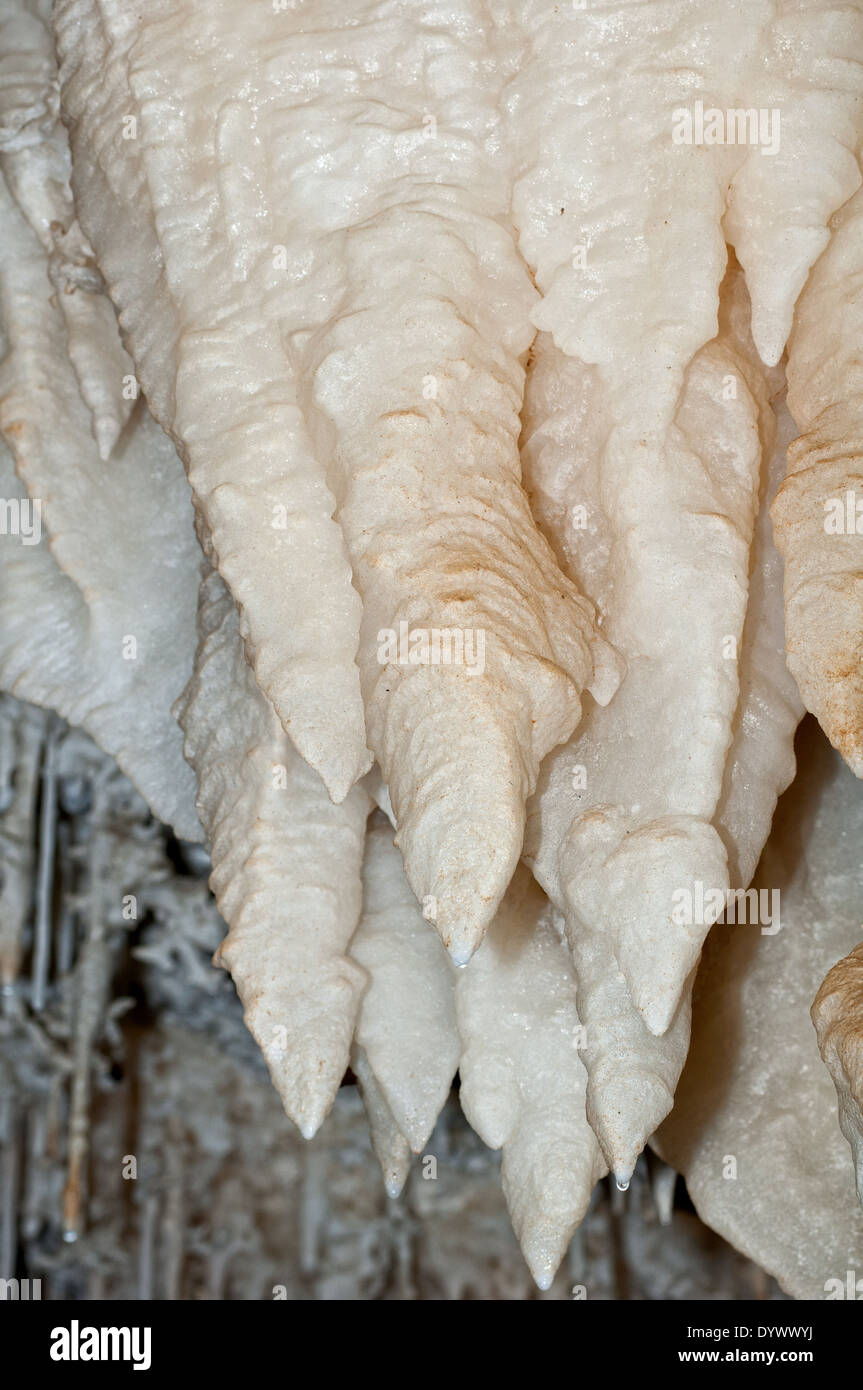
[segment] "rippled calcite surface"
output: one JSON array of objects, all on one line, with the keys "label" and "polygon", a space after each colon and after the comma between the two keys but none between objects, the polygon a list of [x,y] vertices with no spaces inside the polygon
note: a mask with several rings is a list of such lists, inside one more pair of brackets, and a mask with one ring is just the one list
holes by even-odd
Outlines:
[{"label": "rippled calcite surface", "polygon": [[794,1298],[836,1297],[834,1279],[845,1285],[847,1270],[859,1268],[863,1242],[863,1213],[855,1199],[853,1166],[840,1126],[836,1093],[821,1059],[809,1009],[825,973],[860,940],[859,905],[863,881],[859,852],[862,806],[854,777],[808,722],[801,729],[800,776],[780,804],[770,841],[754,881],[757,890],[781,894],[781,930],[745,925],[715,927],[697,981],[691,1049],[671,1114],[657,1135],[657,1148],[684,1176],[697,1210],[712,1227],[771,1273]]}]

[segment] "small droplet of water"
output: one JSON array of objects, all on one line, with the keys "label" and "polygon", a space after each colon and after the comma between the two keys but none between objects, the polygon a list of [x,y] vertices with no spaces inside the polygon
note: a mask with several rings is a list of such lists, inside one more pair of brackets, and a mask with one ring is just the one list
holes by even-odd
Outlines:
[{"label": "small droplet of water", "polygon": [[629,1188],[630,1185],[629,1180],[624,1181],[616,1180],[616,1184],[617,1188],[620,1192],[626,1192]]}]

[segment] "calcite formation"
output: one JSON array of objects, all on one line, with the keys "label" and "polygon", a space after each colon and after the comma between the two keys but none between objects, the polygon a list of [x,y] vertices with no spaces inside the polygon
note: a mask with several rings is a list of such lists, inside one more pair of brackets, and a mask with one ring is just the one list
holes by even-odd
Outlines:
[{"label": "calcite formation", "polygon": [[[182,843],[207,843],[213,896],[229,930],[214,959],[229,971],[286,1112],[307,1139],[319,1131],[349,1067],[358,1082],[388,1193],[400,1192],[458,1078],[465,1116],[502,1161],[503,1192],[533,1278],[547,1289],[606,1172],[625,1190],[650,1140],[685,1174],[700,1213],[796,1294],[812,1296],[863,1233],[844,1133],[863,1172],[863,965],[849,925],[863,909],[852,832],[863,770],[861,376],[863,4],[822,0],[452,1],[428,8],[413,0],[151,0],[0,0],[0,556],[0,688],[88,731]],[[45,956],[49,873],[10,831],[0,968],[10,990],[28,951],[27,882],[41,882],[33,949]],[[851,769],[808,780],[798,837],[786,825],[749,892],[779,798],[795,777],[794,737],[807,708]],[[88,936],[89,1006],[73,1065],[76,1163],[83,1163],[92,1021],[104,1003],[96,928]],[[798,1188],[824,1257],[801,1272],[793,1223],[752,1178],[747,1153]],[[49,762],[22,733],[15,815],[27,823]],[[723,1145],[740,1166],[736,1187],[715,1177]],[[735,1051],[716,1044],[733,1016]]]},{"label": "calcite formation", "polygon": [[829,971],[817,994],[811,1010],[821,1052],[835,1084],[839,1102],[840,1125],[851,1146],[855,1163],[857,1195],[863,1203],[863,945],[858,945]]},{"label": "calcite formation", "polygon": [[[688,1190],[702,1218],[736,1247],[778,1278],[790,1295],[805,1299],[846,1298],[848,1270],[860,1278],[863,1243],[863,1213],[854,1196],[854,1172],[837,1120],[837,1094],[819,1055],[819,1042],[845,1105],[843,1123],[850,1139],[855,1102],[854,1029],[859,1027],[859,997],[854,999],[854,963],[832,966],[860,937],[859,897],[863,887],[859,847],[861,816],[859,785],[809,722],[799,740],[801,772],[782,802],[753,886],[781,893],[782,927],[774,934],[739,925],[719,925],[710,936],[696,983],[692,1045],[672,1111],[652,1141],[664,1158],[686,1177]],[[836,990],[844,991],[845,1026],[830,1028],[829,1018],[838,1016]],[[818,1039],[808,1015],[815,991]],[[848,1071],[841,1078],[833,1058],[843,1057]]]}]

